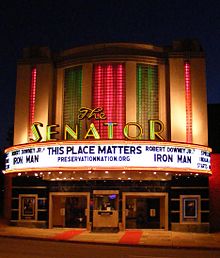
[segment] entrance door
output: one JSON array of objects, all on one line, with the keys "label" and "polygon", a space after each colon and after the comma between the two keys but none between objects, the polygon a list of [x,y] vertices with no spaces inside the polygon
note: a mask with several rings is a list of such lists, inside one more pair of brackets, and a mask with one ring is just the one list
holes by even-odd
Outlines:
[{"label": "entrance door", "polygon": [[88,195],[90,194],[84,193],[86,194],[67,195],[63,194],[65,193],[60,194],[54,193],[56,194],[51,194],[50,199],[50,208],[49,217],[50,215],[49,223],[49,227],[57,227],[80,228],[86,228],[89,224],[89,216],[87,216],[89,213]]},{"label": "entrance door", "polygon": [[85,196],[79,196],[75,197],[66,197],[65,200],[65,227],[76,228],[82,228],[86,227],[86,218],[85,211],[87,207],[87,201]]},{"label": "entrance door", "polygon": [[132,197],[128,197],[126,201],[127,214],[126,219],[126,228],[134,228],[147,229],[160,228],[160,198],[152,198]]},{"label": "entrance door", "polygon": [[166,192],[165,194],[153,193],[155,194],[145,193],[124,193],[123,200],[123,223],[126,229],[132,229],[136,228],[143,229],[168,229],[168,198]]},{"label": "entrance door", "polygon": [[163,200],[159,198],[147,198],[146,201],[147,216],[146,219],[146,228],[150,228],[153,229],[155,228],[160,229],[160,202]]}]

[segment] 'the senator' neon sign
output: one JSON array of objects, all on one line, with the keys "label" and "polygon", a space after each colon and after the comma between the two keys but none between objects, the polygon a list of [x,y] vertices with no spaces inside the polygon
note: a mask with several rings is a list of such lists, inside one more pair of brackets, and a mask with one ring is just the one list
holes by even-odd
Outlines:
[{"label": "'the senator' neon sign", "polygon": [[[124,127],[122,134],[123,134],[125,138],[129,140],[133,140],[142,139],[143,132],[143,128],[139,123],[135,122],[128,122]],[[79,110],[78,119],[81,120],[86,119],[105,120],[107,115],[103,112],[103,108],[98,108],[92,109],[83,107]],[[149,125],[149,140],[154,140],[158,139],[160,140],[164,140],[161,134],[164,130],[164,125],[160,120],[156,119],[151,119],[148,121]],[[72,140],[79,140],[79,125],[76,123],[75,128],[71,128],[67,123],[64,127],[64,140],[67,140],[67,137],[70,136]],[[41,141],[43,137],[39,127],[45,126],[40,122],[34,122],[31,128],[32,129],[33,137],[30,142],[37,142]],[[56,130],[59,126],[57,123],[52,125],[46,125],[46,141],[56,141],[55,135],[60,134]],[[101,138],[99,133],[93,122],[91,123],[84,136],[84,139],[93,139],[98,140]],[[103,122],[103,124],[106,128],[108,135],[108,140],[113,139],[114,135],[114,127],[119,124],[116,122]],[[137,134],[134,136],[130,134],[131,127],[136,128]]]}]

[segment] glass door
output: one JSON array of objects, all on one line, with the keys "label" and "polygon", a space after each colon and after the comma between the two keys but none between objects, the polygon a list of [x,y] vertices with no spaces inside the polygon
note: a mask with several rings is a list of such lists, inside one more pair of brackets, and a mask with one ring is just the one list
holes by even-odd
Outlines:
[{"label": "glass door", "polygon": [[65,204],[65,227],[76,228],[82,228],[86,227],[86,218],[85,211],[87,207],[87,200],[85,196],[78,196],[74,197],[66,197]]},{"label": "glass door", "polygon": [[160,228],[160,198],[152,198],[140,197],[136,196],[138,197],[127,197],[126,200],[126,212],[127,210],[126,219],[126,228],[134,228],[147,229]]},{"label": "glass door", "polygon": [[87,196],[79,195],[75,196],[69,195],[54,195],[52,198],[52,222],[51,226],[54,227],[58,227],[79,228],[83,228],[87,227],[87,215],[86,217],[87,212],[86,211],[88,207],[87,206]]}]

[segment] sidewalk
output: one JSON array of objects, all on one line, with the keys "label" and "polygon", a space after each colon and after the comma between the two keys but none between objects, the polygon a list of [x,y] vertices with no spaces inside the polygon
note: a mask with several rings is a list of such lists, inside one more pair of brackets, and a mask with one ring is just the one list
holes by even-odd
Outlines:
[{"label": "sidewalk", "polygon": [[63,229],[59,228],[47,229],[30,228],[20,227],[14,227],[0,224],[0,236],[7,237],[15,237],[44,240],[63,241],[68,241],[77,242],[102,244],[127,245],[146,246],[153,247],[176,248],[183,248],[216,249],[220,249],[220,233],[189,233],[154,230],[129,230],[123,231],[116,233],[95,233],[82,229]]}]

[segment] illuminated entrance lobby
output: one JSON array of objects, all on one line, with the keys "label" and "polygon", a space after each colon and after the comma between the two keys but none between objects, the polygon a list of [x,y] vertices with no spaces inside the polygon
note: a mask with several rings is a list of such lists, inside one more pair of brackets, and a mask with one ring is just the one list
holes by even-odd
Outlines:
[{"label": "illuminated entrance lobby", "polygon": [[85,228],[92,231],[105,231],[112,232],[128,229],[153,229],[195,231],[209,231],[208,176],[212,173],[210,167],[210,156],[211,150],[207,145],[207,110],[204,55],[198,42],[192,42],[175,42],[169,47],[160,47],[146,44],[118,43],[101,44],[79,47],[52,54],[48,48],[24,49],[23,58],[18,62],[14,136],[14,146],[5,150],[7,157],[5,171],[7,188],[6,199],[12,204],[4,207],[11,224],[20,226]]}]

